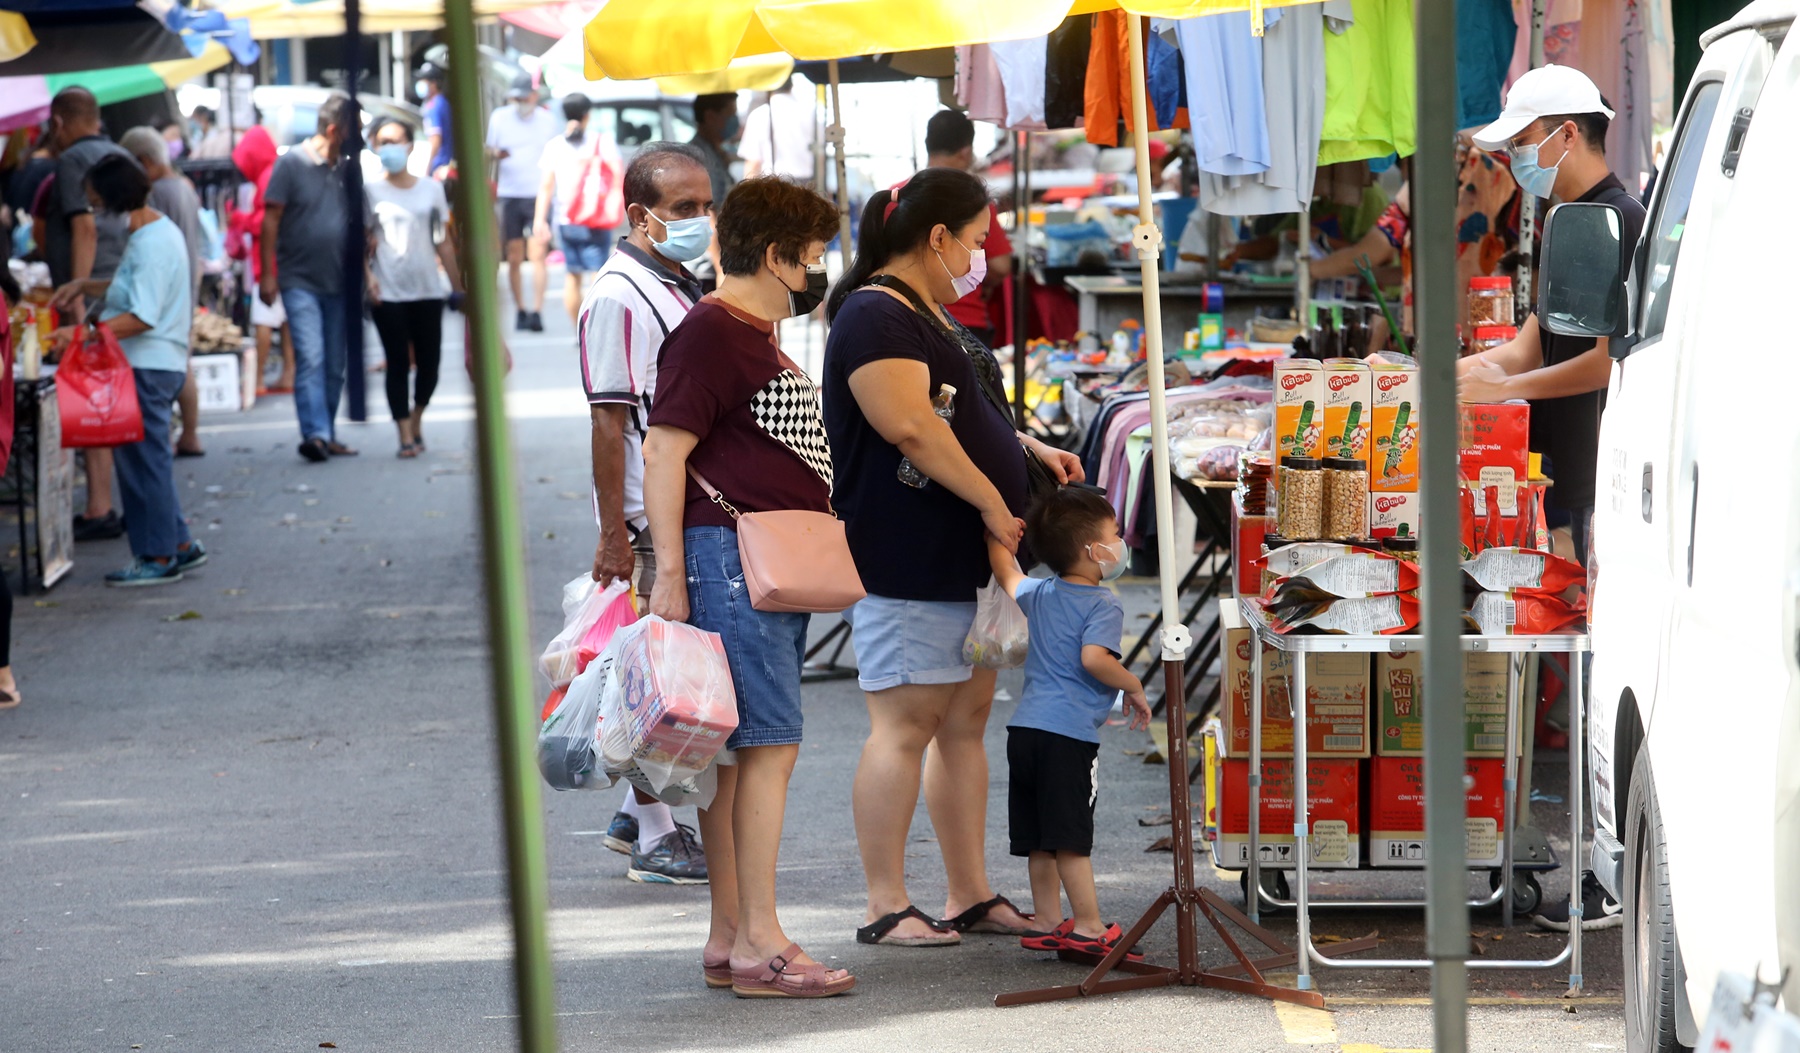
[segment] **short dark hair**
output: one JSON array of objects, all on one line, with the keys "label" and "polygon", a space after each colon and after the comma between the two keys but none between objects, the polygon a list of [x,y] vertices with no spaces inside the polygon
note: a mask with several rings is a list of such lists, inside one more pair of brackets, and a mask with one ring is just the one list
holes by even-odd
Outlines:
[{"label": "short dark hair", "polygon": [[659,175],[666,170],[689,163],[705,171],[705,161],[697,148],[689,144],[666,141],[653,141],[642,145],[627,167],[623,182],[623,200],[626,207],[635,204],[651,209],[661,203],[663,194]]},{"label": "short dark hair", "polygon": [[406,121],[394,118],[381,118],[370,129],[368,135],[369,142],[373,143],[380,132],[389,126],[395,126],[401,129],[408,143],[416,141],[416,133],[410,124]]},{"label": "short dark hair", "polygon": [[212,109],[204,105],[195,106],[192,116],[197,119],[203,119],[209,122],[214,121],[214,113]]},{"label": "short dark hair", "polygon": [[348,126],[351,132],[358,130],[349,123],[354,121],[355,105],[346,93],[333,91],[321,104],[318,111],[316,130],[318,134],[325,134],[332,126],[344,130]]},{"label": "short dark hair", "polygon": [[573,92],[563,98],[562,108],[566,120],[573,121],[585,120],[588,116],[592,109],[592,102],[586,95],[579,92]]},{"label": "short dark hair", "polygon": [[720,253],[720,269],[728,276],[752,276],[761,269],[767,248],[774,244],[779,260],[799,265],[806,248],[814,241],[829,241],[838,231],[838,212],[833,204],[808,187],[773,175],[745,180],[733,187],[719,208],[716,223]]},{"label": "short dark hair", "polygon": [[849,295],[868,281],[892,259],[914,251],[927,242],[936,225],[942,224],[954,232],[970,224],[992,205],[985,182],[960,168],[934,167],[917,172],[896,188],[880,190],[867,199],[858,229],[856,251],[848,268],[833,286],[826,305],[828,319],[834,319]]},{"label": "short dark hair", "polygon": [[52,99],[50,111],[52,117],[61,118],[65,123],[98,121],[100,117],[99,105],[95,96],[89,89],[78,85],[71,85],[60,90]]},{"label": "short dark hair", "polygon": [[123,214],[145,207],[151,188],[150,182],[144,171],[134,159],[121,154],[113,154],[102,159],[91,168],[85,179],[85,183],[110,211]]},{"label": "short dark hair", "polygon": [[729,110],[735,112],[737,105],[737,96],[735,92],[723,92],[698,95],[693,102],[693,112],[696,123],[702,121],[708,114],[721,110]]},{"label": "short dark hair", "polygon": [[933,114],[926,124],[925,143],[928,155],[952,155],[972,146],[974,139],[974,124],[966,114],[956,110],[945,109]]},{"label": "short dark hair", "polygon": [[1097,539],[1106,525],[1117,520],[1116,514],[1108,499],[1095,489],[1079,486],[1064,486],[1043,496],[1031,509],[1027,517],[1026,540],[1031,550],[1058,574],[1066,573],[1082,558],[1086,546]]},{"label": "short dark hair", "polygon": [[[1544,117],[1541,126],[1552,129],[1559,128],[1566,122],[1573,122],[1582,138],[1586,141],[1589,147],[1599,153],[1604,154],[1611,121],[1602,111]],[[1600,102],[1610,108],[1610,104],[1602,97]]]}]

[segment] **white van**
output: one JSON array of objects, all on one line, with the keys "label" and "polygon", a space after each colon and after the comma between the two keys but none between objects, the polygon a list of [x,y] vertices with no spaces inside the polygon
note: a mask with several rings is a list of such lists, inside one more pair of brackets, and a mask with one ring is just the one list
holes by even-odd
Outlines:
[{"label": "white van", "polygon": [[1794,26],[1800,0],[1758,0],[1703,37],[1704,55],[1687,90],[1629,276],[1595,243],[1619,242],[1617,216],[1604,204],[1563,204],[1550,212],[1545,235],[1541,321],[1555,332],[1608,336],[1615,361],[1601,427],[1592,573],[1591,788],[1597,831],[1592,864],[1602,883],[1623,903],[1627,1049],[1639,1053],[1693,1046],[1721,970],[1773,980],[1786,969],[1785,1009],[1800,1012],[1800,27]]}]

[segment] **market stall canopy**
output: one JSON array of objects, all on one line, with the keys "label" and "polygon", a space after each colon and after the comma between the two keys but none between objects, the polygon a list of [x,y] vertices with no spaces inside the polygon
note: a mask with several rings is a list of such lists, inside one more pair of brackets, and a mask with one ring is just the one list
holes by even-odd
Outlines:
[{"label": "market stall canopy", "polygon": [[633,85],[640,85],[644,90],[669,95],[693,95],[742,90],[770,90],[779,86],[794,72],[795,64],[786,54],[765,55],[734,60],[725,69],[684,75],[656,78],[652,81],[634,82],[607,78],[604,85],[589,77],[584,57],[583,34],[578,26],[567,33],[541,57],[541,72],[544,83],[558,96],[578,91],[596,98],[611,97]]},{"label": "market stall canopy", "polygon": [[501,21],[537,34],[559,40],[585,26],[605,0],[561,0],[502,14]]},{"label": "market stall canopy", "polygon": [[39,123],[47,117],[50,99],[63,88],[77,86],[88,89],[102,106],[158,93],[226,65],[231,59],[230,52],[222,45],[212,42],[199,58],[187,58],[171,61],[47,75],[30,75],[0,78],[0,133]]},{"label": "market stall canopy", "polygon": [[[916,79],[943,79],[955,76],[955,51],[951,48],[936,48],[919,51],[880,54],[842,60],[839,64],[839,79],[841,83],[869,83],[906,81]],[[816,83],[825,83],[829,76],[828,63],[823,61],[795,63],[794,70]]]},{"label": "market stall canopy", "polygon": [[[344,0],[208,0],[212,7],[224,12],[229,17],[249,20],[252,35],[258,39],[305,38],[340,35],[345,32]],[[361,28],[364,33],[378,33],[442,29],[444,22],[443,0],[362,0],[360,7]],[[543,5],[543,0],[472,0],[476,17],[489,17]]]},{"label": "market stall canopy", "polygon": [[1030,38],[1051,32],[1068,16],[1120,8],[1136,15],[1182,19],[1220,12],[1294,5],[1317,0],[1074,0],[915,0],[904,5],[904,17],[897,17],[896,0],[708,0],[689,3],[678,18],[671,18],[670,0],[608,0],[585,29],[588,78],[637,79],[722,69],[734,58],[783,52],[802,60],[824,60]]},{"label": "market stall canopy", "polygon": [[114,66],[122,56],[148,62],[184,60],[193,57],[182,38],[156,17],[131,5],[123,7],[100,0],[69,0],[70,7],[53,0],[0,0],[0,53],[17,56],[0,63],[0,76],[44,75]]}]

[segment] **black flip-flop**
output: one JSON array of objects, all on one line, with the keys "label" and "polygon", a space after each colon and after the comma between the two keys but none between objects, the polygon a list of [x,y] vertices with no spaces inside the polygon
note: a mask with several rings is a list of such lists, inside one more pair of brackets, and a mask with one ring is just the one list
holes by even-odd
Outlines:
[{"label": "black flip-flop", "polygon": [[325,440],[316,437],[302,442],[298,447],[298,454],[311,463],[321,463],[329,459],[330,453]]},{"label": "black flip-flop", "polygon": [[[875,945],[880,944],[908,947],[929,947],[953,945],[961,942],[960,933],[944,928],[942,923],[930,918],[916,907],[909,905],[906,909],[886,915],[867,925],[856,930],[856,938],[859,943]],[[899,923],[914,917],[923,922],[932,929],[934,936],[911,938],[895,938],[888,935]]]},{"label": "black flip-flop", "polygon": [[996,907],[1004,906],[1030,921],[1034,916],[1021,911],[1004,896],[997,895],[987,901],[975,905],[954,917],[936,922],[937,926],[950,929],[960,933],[983,933],[1013,936],[1037,935],[1039,931],[1031,928],[1012,928],[988,921],[988,917]]}]

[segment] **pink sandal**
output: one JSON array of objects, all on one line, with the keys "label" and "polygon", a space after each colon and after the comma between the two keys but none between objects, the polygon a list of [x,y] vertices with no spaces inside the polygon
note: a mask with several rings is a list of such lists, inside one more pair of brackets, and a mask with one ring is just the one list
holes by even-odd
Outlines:
[{"label": "pink sandal", "polygon": [[706,959],[703,955],[702,963],[703,973],[705,983],[708,988],[719,989],[729,988],[733,986],[733,975],[730,965],[729,956],[714,961]]},{"label": "pink sandal", "polygon": [[[852,989],[856,982],[853,976],[842,970],[831,970],[821,963],[798,965],[792,961],[803,952],[797,944],[790,943],[783,953],[750,970],[731,969],[731,987],[739,998],[773,997],[778,998],[819,998],[839,995]],[[835,979],[830,978],[833,972],[843,973]]]}]

